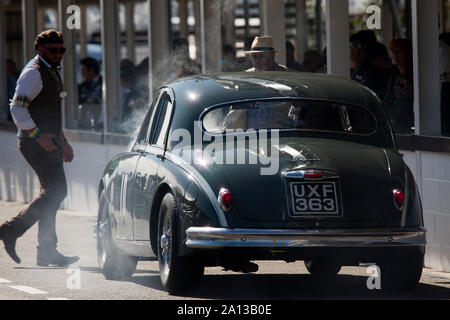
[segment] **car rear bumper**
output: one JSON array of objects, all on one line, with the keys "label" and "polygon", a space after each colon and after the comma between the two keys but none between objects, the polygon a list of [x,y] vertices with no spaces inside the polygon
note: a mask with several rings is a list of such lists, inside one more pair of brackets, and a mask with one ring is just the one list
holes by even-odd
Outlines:
[{"label": "car rear bumper", "polygon": [[205,227],[191,227],[186,230],[187,237],[186,240],[186,246],[190,248],[201,249],[239,248],[248,248],[252,247],[265,248],[338,247],[374,247],[397,246],[424,246],[426,243],[426,232],[425,228],[379,229],[318,230],[265,229],[237,229]]}]

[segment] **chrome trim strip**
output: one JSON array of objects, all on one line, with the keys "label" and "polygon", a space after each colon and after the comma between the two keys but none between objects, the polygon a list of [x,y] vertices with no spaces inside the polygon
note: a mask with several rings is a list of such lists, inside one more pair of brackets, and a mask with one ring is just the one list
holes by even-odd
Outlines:
[{"label": "chrome trim strip", "polygon": [[344,229],[332,230],[262,229],[236,229],[205,227],[191,227],[186,230],[187,237],[186,246],[191,248],[208,249],[215,249],[229,247],[302,247],[356,247],[387,246],[414,246],[426,244],[426,230],[422,228],[396,229],[362,229],[348,230]]},{"label": "chrome trim strip", "polygon": [[295,170],[293,171],[289,171],[284,173],[283,176],[286,178],[296,178],[303,179],[305,171],[303,170]]},{"label": "chrome trim strip", "polygon": [[[315,181],[327,179],[339,179],[340,177],[338,173],[329,170],[315,169],[310,169],[308,170],[293,170],[284,172],[283,174],[285,178],[295,178],[304,179],[310,181]],[[321,173],[323,176],[323,178],[315,179],[311,179],[305,178],[305,173]]]}]

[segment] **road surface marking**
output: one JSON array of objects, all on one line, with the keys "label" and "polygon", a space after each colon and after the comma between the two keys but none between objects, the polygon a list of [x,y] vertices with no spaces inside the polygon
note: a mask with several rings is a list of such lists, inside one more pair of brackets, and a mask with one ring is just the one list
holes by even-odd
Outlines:
[{"label": "road surface marking", "polygon": [[0,278],[0,283],[9,283],[12,282],[6,279]]},{"label": "road surface marking", "polygon": [[17,290],[22,291],[26,293],[34,295],[37,294],[47,294],[47,292],[36,289],[31,287],[23,286],[9,286],[9,287]]}]

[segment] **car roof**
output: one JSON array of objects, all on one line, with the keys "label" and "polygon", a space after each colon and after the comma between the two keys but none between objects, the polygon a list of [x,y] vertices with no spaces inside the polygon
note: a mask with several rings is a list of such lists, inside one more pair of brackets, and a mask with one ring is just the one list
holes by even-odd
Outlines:
[{"label": "car roof", "polygon": [[[236,73],[224,73],[192,76],[179,79],[167,85],[173,89],[176,105],[189,108],[191,113],[200,113],[209,106],[235,101],[250,99],[284,97],[288,97],[338,101],[344,103],[361,105],[371,108],[379,108],[379,99],[371,90],[355,81],[342,77],[324,74],[296,72],[240,72]],[[198,110],[191,109],[196,107]]]},{"label": "car roof", "polygon": [[345,104],[360,105],[370,110],[378,121],[378,129],[375,136],[370,136],[368,140],[382,141],[381,145],[395,146],[385,113],[381,107],[381,102],[374,92],[359,83],[347,78],[323,74],[317,74],[297,72],[242,72],[238,73],[225,73],[205,75],[198,75],[179,79],[166,86],[172,89],[175,106],[170,130],[184,129],[188,130],[195,135],[195,128],[200,128],[201,124],[197,124],[205,110],[212,106],[250,99],[281,98],[299,98],[331,101]]}]

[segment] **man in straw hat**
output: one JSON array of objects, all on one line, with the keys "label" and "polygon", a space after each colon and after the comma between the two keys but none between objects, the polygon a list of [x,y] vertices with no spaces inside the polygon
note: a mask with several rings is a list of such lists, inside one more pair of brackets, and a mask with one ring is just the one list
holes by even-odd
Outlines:
[{"label": "man in straw hat", "polygon": [[275,54],[282,52],[274,49],[273,40],[271,36],[262,36],[260,37],[255,37],[253,42],[249,51],[244,51],[246,55],[250,55],[252,62],[254,67],[247,70],[247,72],[262,71],[287,71],[286,67],[275,62]]},{"label": "man in straw hat", "polygon": [[15,251],[16,240],[37,222],[39,222],[38,231],[37,265],[42,266],[56,265],[63,266],[71,264],[77,261],[79,257],[66,257],[57,251],[57,241],[55,224],[56,220],[56,213],[67,193],[67,185],[63,166],[63,162],[71,162],[73,158],[73,150],[63,135],[61,120],[61,101],[66,95],[58,69],[65,51],[62,33],[54,30],[47,30],[38,35],[34,44],[34,48],[38,53],[24,68],[19,78],[14,97],[11,103],[11,114],[18,129],[19,149],[27,162],[37,174],[40,182],[41,192],[33,201],[14,218],[0,226],[0,238],[4,243],[6,251],[17,264],[20,260]]}]

